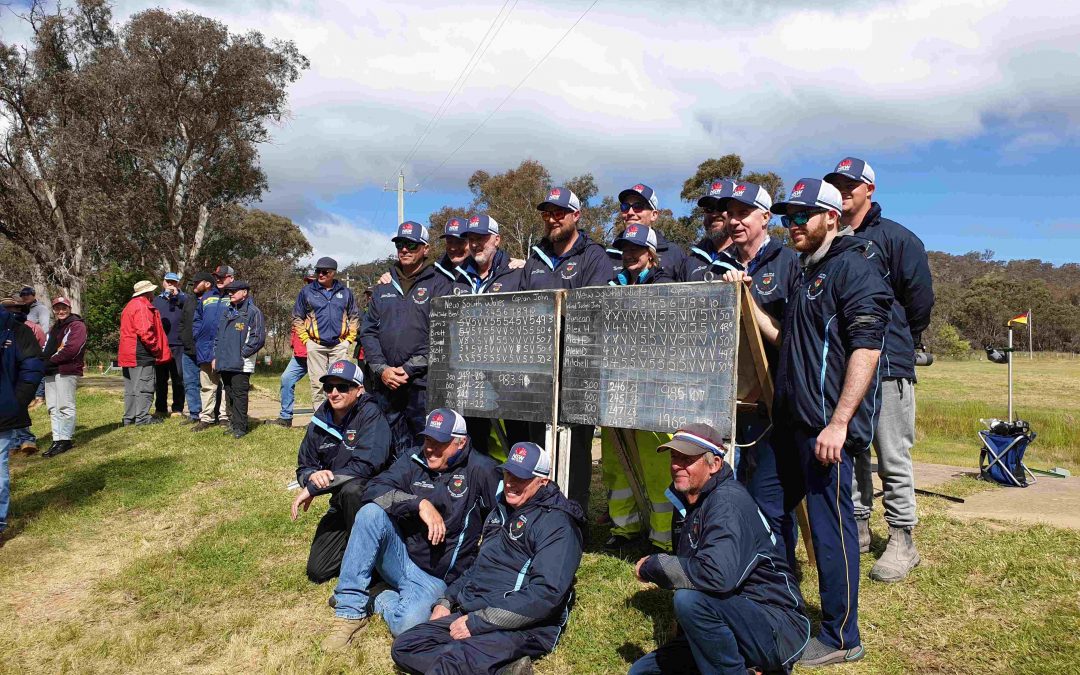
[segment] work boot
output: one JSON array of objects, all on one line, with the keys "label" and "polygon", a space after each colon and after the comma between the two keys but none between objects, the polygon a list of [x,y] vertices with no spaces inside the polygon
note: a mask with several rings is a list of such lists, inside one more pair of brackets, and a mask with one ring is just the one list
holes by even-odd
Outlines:
[{"label": "work boot", "polygon": [[803,652],[798,662],[798,666],[810,668],[861,660],[865,656],[865,651],[861,645],[848,649],[842,649],[827,645],[815,637],[810,640]]},{"label": "work boot", "polygon": [[869,575],[871,579],[883,582],[892,583],[901,581],[922,561],[915,546],[910,528],[898,528],[889,526],[889,538],[885,551],[872,568]]},{"label": "work boot", "polygon": [[279,417],[271,423],[282,427],[288,428],[292,428],[292,418],[287,418],[289,419]]},{"label": "work boot", "polygon": [[194,432],[200,432],[215,426],[213,423],[202,421],[200,420],[199,422],[195,423],[191,430]]},{"label": "work boot", "polygon": [[46,400],[42,397],[36,397],[29,405],[27,409],[31,411],[45,404]]},{"label": "work boot", "polygon": [[869,519],[856,519],[859,537],[859,550],[860,554],[868,553],[870,551],[871,541],[871,533],[869,525]]},{"label": "work boot", "polygon": [[187,425],[196,423],[198,420],[197,418],[193,418],[188,416],[184,416],[179,423],[182,425]]},{"label": "work boot", "polygon": [[347,619],[339,617],[335,617],[331,632],[323,641],[321,645],[323,650],[328,652],[344,650],[349,647],[357,644],[359,635],[369,621],[368,617],[357,619]]},{"label": "work boot", "polygon": [[35,441],[25,441],[19,445],[18,450],[27,456],[35,454],[39,450]]},{"label": "work boot", "polygon": [[496,675],[531,675],[534,673],[530,657],[524,656],[502,667],[496,671]]}]

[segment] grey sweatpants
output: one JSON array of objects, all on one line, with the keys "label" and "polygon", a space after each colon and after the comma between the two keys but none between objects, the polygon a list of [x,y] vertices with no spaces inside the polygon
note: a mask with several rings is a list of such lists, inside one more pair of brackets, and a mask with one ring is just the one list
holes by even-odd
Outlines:
[{"label": "grey sweatpants", "polygon": [[71,440],[75,431],[76,421],[76,390],[79,376],[57,374],[44,377],[46,401],[51,420],[53,441]]},{"label": "grey sweatpants", "polygon": [[156,376],[154,365],[123,367],[124,385],[124,407],[123,424],[146,423],[150,418],[150,410],[154,400]]},{"label": "grey sweatpants", "polygon": [[[882,381],[882,400],[873,443],[878,465],[878,474],[883,484],[885,519],[890,526],[898,528],[911,528],[917,523],[913,466],[910,451],[915,441],[915,384],[903,379],[887,379]],[[872,508],[874,493],[870,452],[862,452],[854,456],[854,476],[852,488],[852,498],[856,520],[869,519]]]}]

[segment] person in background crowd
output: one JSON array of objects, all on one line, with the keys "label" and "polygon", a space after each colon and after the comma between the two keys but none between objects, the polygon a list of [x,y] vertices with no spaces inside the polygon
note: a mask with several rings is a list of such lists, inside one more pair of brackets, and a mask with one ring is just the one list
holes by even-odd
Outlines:
[{"label": "person in background crowd", "polygon": [[[878,378],[878,361],[890,315],[892,294],[871,257],[881,254],[873,243],[853,236],[840,225],[841,196],[835,187],[818,179],[797,180],[788,199],[774,205],[770,211],[783,216],[803,268],[798,283],[788,301],[782,323],[761,309],[755,299],[752,312],[764,339],[779,346],[772,436],[786,511],[791,511],[805,497],[819,577],[822,619],[819,635],[810,640],[800,660],[801,665],[811,667],[861,660],[865,653],[858,627],[859,554],[858,533],[851,496],[853,455],[869,450],[881,397]],[[726,281],[753,281],[745,272],[727,272]]]},{"label": "person in background crowd", "polygon": [[684,281],[697,282],[721,277],[725,271],[738,269],[736,262],[726,249],[732,244],[727,229],[728,214],[725,209],[727,200],[734,191],[735,183],[729,180],[717,179],[711,182],[708,193],[698,200],[697,204],[702,209],[705,233],[703,238],[692,248],[686,259],[682,277]]},{"label": "person in background crowd", "polygon": [[[308,373],[306,344],[300,338],[295,324],[291,329],[290,340],[293,355],[280,377],[280,400],[281,404],[279,416],[273,423],[277,425],[288,428],[292,426],[292,422],[295,397],[295,388],[298,382]],[[309,284],[315,280],[315,276],[307,273],[304,277],[304,282]]]},{"label": "person in background crowd", "polygon": [[[433,604],[474,560],[483,525],[496,500],[501,478],[493,459],[472,451],[464,418],[450,408],[436,409],[427,417],[423,446],[410,456],[403,456],[368,482],[363,498],[366,503],[357,514],[343,559],[339,581],[333,599],[336,617],[333,630],[322,646],[327,650],[342,649],[353,643],[373,612],[381,615],[394,637],[429,618]],[[380,588],[368,588],[376,570],[385,585]]]},{"label": "person in background crowd", "polygon": [[62,295],[53,300],[53,310],[56,320],[50,329],[42,356],[44,360],[46,397],[52,428],[52,445],[42,456],[51,457],[70,450],[73,446],[72,440],[76,426],[76,392],[78,380],[84,374],[84,353],[87,340],[87,331],[83,319],[77,314],[72,313],[71,301]]},{"label": "person in background crowd", "polygon": [[33,399],[43,374],[43,365],[40,346],[32,332],[9,308],[18,308],[21,312],[25,310],[21,300],[11,298],[0,303],[0,546],[4,540],[4,532],[7,528],[10,499],[10,477],[8,465],[9,453],[16,443],[16,430],[27,428],[31,423],[28,412],[28,406]]},{"label": "person in background crowd", "polygon": [[531,673],[531,660],[552,652],[567,622],[573,597],[575,576],[582,557],[582,531],[586,517],[577,503],[564,497],[555,484],[550,483],[551,459],[547,451],[533,443],[518,443],[512,447],[508,460],[501,465],[505,489],[485,523],[477,557],[471,566],[449,586],[433,607],[429,621],[402,633],[393,643],[391,655],[395,663],[407,673]]},{"label": "person in background crowd", "polygon": [[[856,236],[873,241],[883,253],[886,278],[894,294],[891,318],[885,341],[881,406],[873,444],[878,459],[877,467],[883,488],[883,504],[890,535],[885,551],[871,569],[870,578],[885,582],[900,582],[921,561],[911,533],[917,521],[913,464],[910,451],[915,439],[915,349],[922,346],[922,333],[928,327],[934,303],[933,284],[924,243],[907,228],[882,216],[882,206],[872,200],[876,188],[874,171],[865,161],[848,156],[824,179],[839,189],[843,202],[842,226],[853,229]],[[874,493],[870,452],[856,454],[852,495],[859,532],[860,552],[869,552],[871,537],[869,525]]]},{"label": "person in background crowd", "polygon": [[[36,290],[30,286],[25,286],[19,291],[19,296],[27,308],[26,315],[26,320],[39,327],[44,334],[51,328],[51,315],[48,307],[36,298]],[[30,407],[30,411],[45,403],[44,381],[39,385],[33,402]],[[36,450],[36,440],[31,433],[30,438],[35,441]]]},{"label": "person in background crowd", "polygon": [[324,395],[319,386],[320,377],[325,374],[330,363],[351,358],[353,344],[357,342],[360,318],[358,308],[351,290],[335,278],[338,264],[333,258],[323,257],[317,261],[315,271],[316,279],[301,289],[293,309],[292,320],[298,336],[306,344],[309,379],[311,383],[313,408],[318,408],[324,400]]},{"label": "person in background crowd", "polygon": [[312,542],[306,568],[307,577],[314,583],[322,583],[338,575],[355,517],[363,504],[362,496],[368,480],[383,470],[388,462],[391,439],[389,424],[371,395],[365,393],[361,369],[348,361],[342,360],[331,364],[321,384],[328,397],[315,412],[298,451],[296,478],[301,489],[291,505],[292,520],[296,520],[301,510],[306,512],[314,498],[320,494],[331,493],[329,509],[320,521]]},{"label": "person in background crowd", "polygon": [[678,539],[674,555],[656,554],[639,559],[634,570],[639,581],[674,590],[673,604],[680,631],[671,641],[636,661],[629,670],[630,675],[678,675],[695,672],[708,673],[787,672],[810,638],[810,624],[797,583],[776,545],[776,540],[755,503],[724,460],[723,436],[709,425],[693,423],[678,430],[659,450],[670,450],[670,496]]},{"label": "person in background crowd", "polygon": [[[660,214],[657,196],[651,187],[640,183],[632,187],[621,191],[618,196],[620,207],[620,217],[625,227],[634,224],[648,226],[652,231],[656,239],[656,251],[660,267],[673,281],[683,281],[682,274],[686,264],[687,254],[677,244],[668,241],[656,227]],[[612,261],[613,273],[616,277],[624,266],[622,251],[614,246],[606,249]],[[616,235],[616,241],[623,235],[622,231]]]},{"label": "person in background crowd", "polygon": [[250,287],[247,281],[235,280],[224,288],[231,301],[220,317],[215,341],[213,367],[220,375],[229,404],[232,436],[238,440],[248,433],[248,398],[250,387],[250,376],[255,370],[255,356],[265,344],[266,333],[264,317],[250,296]]},{"label": "person in background crowd", "polygon": [[[671,545],[671,506],[665,494],[670,480],[668,464],[665,457],[657,453],[657,448],[672,438],[668,433],[623,429],[603,428],[601,435],[601,462],[603,483],[608,495],[608,512],[612,525],[609,538],[604,545],[610,550],[619,550],[642,532],[643,524],[630,482],[616,453],[616,434],[628,454],[628,458],[636,458],[636,464],[642,471],[644,495],[651,505],[648,528],[648,534],[653,546],[660,550],[668,550]],[[621,251],[623,264],[610,285],[622,286],[673,282],[672,278],[664,267],[658,253],[658,233],[650,227],[631,222],[615,240],[610,250]]]},{"label": "person in background crowd", "polygon": [[196,353],[196,360],[200,369],[200,377],[201,409],[199,422],[192,426],[192,431],[200,432],[216,424],[229,425],[229,405],[224,399],[220,375],[213,369],[214,348],[221,317],[229,303],[224,288],[236,279],[236,272],[231,266],[219,265],[213,273],[216,286],[205,293],[195,311],[193,330]]},{"label": "person in background crowd", "polygon": [[[46,335],[43,329],[36,323],[27,318],[26,307],[21,297],[4,299],[5,305],[16,320],[29,328],[37,341],[39,347],[43,348],[46,340]],[[28,456],[38,452],[37,440],[29,425],[15,430],[11,447],[13,451],[19,451]],[[36,406],[32,405],[28,408],[32,410]]]},{"label": "person in background crowd", "polygon": [[166,334],[172,357],[168,362],[156,366],[155,376],[156,380],[155,409],[157,416],[162,417],[170,416],[169,399],[168,394],[170,379],[172,386],[172,396],[171,417],[182,417],[184,408],[184,380],[182,368],[183,341],[181,331],[183,309],[187,295],[179,290],[180,276],[172,271],[164,275],[162,291],[154,297],[153,304],[158,309]]},{"label": "person in background crowd", "polygon": [[145,425],[159,423],[162,419],[150,417],[150,409],[153,403],[155,378],[155,366],[167,362],[172,356],[159,313],[150,298],[157,286],[144,279],[135,284],[132,297],[122,311],[120,325],[120,337],[117,363],[123,368],[124,386],[124,404],[123,425]]},{"label": "person in background crowd", "polygon": [[407,221],[399,226],[396,236],[392,240],[396,247],[398,260],[391,269],[391,283],[376,286],[372,300],[364,317],[361,335],[367,365],[374,376],[371,390],[388,419],[393,437],[393,455],[395,459],[418,443],[418,435],[425,425],[427,406],[427,360],[431,299],[452,293],[450,280],[437,272],[429,259],[428,230],[417,222]]},{"label": "person in background crowd", "polygon": [[185,294],[180,323],[180,332],[183,351],[181,360],[188,415],[182,419],[181,424],[198,423],[202,408],[200,393],[200,371],[197,359],[197,351],[194,333],[194,318],[203,298],[214,285],[214,276],[205,272],[200,272],[194,276],[194,285],[191,293]]},{"label": "person in background crowd", "polygon": [[[519,278],[520,282],[518,290],[574,289],[589,286],[606,286],[612,277],[611,264],[604,247],[590,239],[585,232],[577,228],[581,215],[581,204],[577,195],[566,187],[554,187],[537,207],[541,214],[546,230],[546,236],[532,249]],[[592,461],[591,454],[594,427],[585,425],[571,425],[571,432],[568,497],[579,503],[587,513]],[[543,437],[544,425],[529,424],[529,438],[535,442]],[[513,441],[521,440],[508,424],[508,435],[514,436]]]}]

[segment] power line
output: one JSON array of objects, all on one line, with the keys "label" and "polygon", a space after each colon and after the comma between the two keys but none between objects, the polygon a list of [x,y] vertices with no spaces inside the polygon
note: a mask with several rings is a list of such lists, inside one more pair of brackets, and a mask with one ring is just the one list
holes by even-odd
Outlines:
[{"label": "power line", "polygon": [[477,134],[480,130],[523,85],[528,79],[558,47],[573,30],[601,0],[594,0],[578,18],[544,55],[533,66],[498,105],[488,115],[437,167],[426,175],[420,182],[421,188],[430,177],[436,173],[473,137]]}]

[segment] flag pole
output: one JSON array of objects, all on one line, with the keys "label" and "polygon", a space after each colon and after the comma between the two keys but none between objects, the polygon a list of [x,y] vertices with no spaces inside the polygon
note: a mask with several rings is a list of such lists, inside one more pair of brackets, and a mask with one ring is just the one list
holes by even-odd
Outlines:
[{"label": "flag pole", "polygon": [[1013,329],[1012,322],[1008,323],[1008,348],[1006,353],[1008,358],[1008,420],[1011,424],[1014,420],[1013,413],[1013,361],[1012,357],[1013,349]]},{"label": "flag pole", "polygon": [[1029,346],[1029,360],[1033,360],[1032,334],[1033,329],[1032,326],[1032,311],[1029,307],[1028,314],[1028,318]]}]

